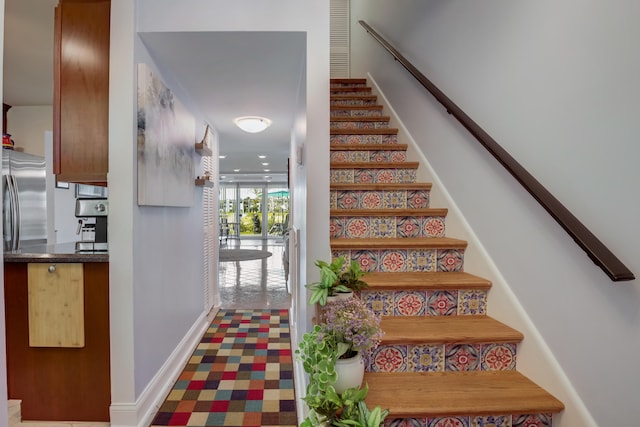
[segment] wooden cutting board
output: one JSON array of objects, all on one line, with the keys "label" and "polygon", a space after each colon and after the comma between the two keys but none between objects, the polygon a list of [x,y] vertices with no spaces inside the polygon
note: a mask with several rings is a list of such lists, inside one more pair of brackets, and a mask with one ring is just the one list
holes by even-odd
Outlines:
[{"label": "wooden cutting board", "polygon": [[29,346],[34,347],[61,347],[80,348],[85,346],[84,321],[84,298],[83,267],[82,263],[63,263],[59,264],[41,263],[28,263],[28,300],[29,322]]}]

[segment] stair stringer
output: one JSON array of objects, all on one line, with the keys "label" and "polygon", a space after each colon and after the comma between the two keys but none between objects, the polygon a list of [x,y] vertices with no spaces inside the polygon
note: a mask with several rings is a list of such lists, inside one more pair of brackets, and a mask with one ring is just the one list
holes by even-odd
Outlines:
[{"label": "stair stringer", "polygon": [[492,282],[492,287],[489,292],[490,303],[486,314],[522,332],[526,338],[518,345],[518,370],[554,395],[565,404],[564,411],[553,415],[553,427],[598,427],[595,421],[542,336],[483,245],[425,156],[371,75],[367,72],[367,80],[372,89],[372,95],[378,95],[378,103],[382,105],[386,115],[390,116],[389,126],[398,128],[398,142],[408,144],[407,161],[417,161],[421,164],[417,171],[417,182],[429,182],[433,184],[430,195],[432,205],[448,209],[447,220],[447,235],[468,241],[468,245],[465,251],[465,271],[484,277]]}]

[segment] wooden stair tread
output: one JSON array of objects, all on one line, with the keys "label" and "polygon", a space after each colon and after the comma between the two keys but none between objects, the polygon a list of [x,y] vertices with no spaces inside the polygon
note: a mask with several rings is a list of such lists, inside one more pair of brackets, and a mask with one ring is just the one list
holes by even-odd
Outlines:
[{"label": "wooden stair tread", "polygon": [[366,402],[370,408],[377,406],[390,409],[390,418],[414,418],[438,416],[557,413],[564,409],[564,405],[559,400],[517,371],[478,371],[474,372],[365,373],[363,384],[368,384],[369,390]]},{"label": "wooden stair tread", "polygon": [[449,209],[443,208],[405,209],[331,209],[330,216],[446,216]]},{"label": "wooden stair tread", "polygon": [[390,116],[333,116],[330,119],[331,122],[386,122],[390,121]]},{"label": "wooden stair tread", "polygon": [[365,86],[334,86],[329,88],[331,93],[340,92],[346,93],[353,92],[366,92],[371,93],[372,89],[371,87]]},{"label": "wooden stair tread", "polygon": [[399,169],[417,169],[419,166],[419,162],[346,162],[342,163],[336,162],[330,162],[330,169]]},{"label": "wooden stair tread", "polygon": [[415,190],[430,190],[433,184],[429,183],[368,183],[364,184],[354,183],[332,183],[330,186],[330,190],[341,190],[364,191],[392,191]]},{"label": "wooden stair tread", "polygon": [[334,143],[330,144],[330,151],[349,151],[372,150],[379,151],[383,150],[404,151],[408,150],[408,144],[339,144]]},{"label": "wooden stair tread", "polygon": [[369,286],[368,290],[378,290],[401,289],[413,290],[426,289],[467,289],[488,290],[492,286],[490,281],[481,277],[464,272],[369,272],[364,275],[362,280],[366,282]]},{"label": "wooden stair tread", "polygon": [[422,344],[445,343],[507,343],[520,342],[524,337],[522,333],[488,316],[479,316],[465,315],[463,316],[386,316],[382,318],[380,325],[385,334],[382,339],[382,344]]},{"label": "wooden stair tread", "polygon": [[330,239],[330,247],[333,249],[348,249],[352,248],[365,249],[410,249],[414,248],[421,249],[441,248],[448,249],[464,249],[467,245],[467,241],[463,240],[444,237],[430,237],[426,238],[338,238]]},{"label": "wooden stair tread", "polygon": [[330,135],[396,135],[398,132],[398,128],[330,128]]},{"label": "wooden stair tread", "polygon": [[331,78],[330,80],[330,84],[360,84],[365,85],[366,83],[366,79],[364,78]]}]

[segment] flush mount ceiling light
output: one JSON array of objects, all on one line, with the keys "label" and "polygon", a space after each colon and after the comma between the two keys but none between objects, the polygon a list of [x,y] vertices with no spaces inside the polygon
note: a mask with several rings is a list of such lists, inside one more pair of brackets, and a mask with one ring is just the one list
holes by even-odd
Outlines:
[{"label": "flush mount ceiling light", "polygon": [[271,125],[271,120],[262,117],[252,116],[248,116],[246,117],[241,117],[234,119],[234,122],[238,127],[246,132],[253,133],[257,133],[263,131]]}]

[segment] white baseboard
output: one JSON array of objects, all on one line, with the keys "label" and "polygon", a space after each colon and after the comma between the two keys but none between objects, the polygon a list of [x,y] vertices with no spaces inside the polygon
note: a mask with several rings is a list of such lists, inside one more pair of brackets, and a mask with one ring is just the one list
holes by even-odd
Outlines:
[{"label": "white baseboard", "polygon": [[161,368],[156,374],[135,402],[112,402],[110,409],[111,427],[148,427],[183,369],[188,359],[191,355],[209,326],[219,308],[215,307],[210,313],[203,313],[196,321]]}]

